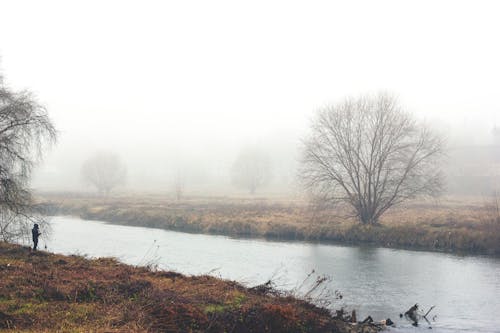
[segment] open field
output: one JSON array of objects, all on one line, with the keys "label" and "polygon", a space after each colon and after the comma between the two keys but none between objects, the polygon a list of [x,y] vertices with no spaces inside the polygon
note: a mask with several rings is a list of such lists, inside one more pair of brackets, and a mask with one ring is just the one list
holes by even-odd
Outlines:
[{"label": "open field", "polygon": [[367,243],[387,247],[414,248],[441,251],[487,254],[500,254],[500,219],[490,214],[482,198],[452,198],[444,199],[437,203],[431,202],[417,202],[396,208],[384,215],[379,226],[371,226],[361,225],[338,210],[314,208],[305,201],[287,199],[239,198],[217,197],[213,198],[199,197],[177,201],[157,195],[102,197],[77,194],[45,194],[40,196],[38,207],[47,215],[72,215],[87,219],[107,221],[113,223],[199,233],[220,234],[238,237],[259,237],[275,239],[319,241],[331,241],[356,244]]},{"label": "open field", "polygon": [[90,260],[82,257],[57,255],[41,251],[33,252],[28,248],[0,242],[0,330],[16,332],[341,332],[375,332],[378,328],[373,325],[351,325],[340,319],[332,317],[329,311],[293,297],[281,294],[269,287],[247,288],[237,283],[208,276],[185,276],[174,272],[154,271],[144,267],[133,267],[122,264],[113,259],[98,259]]}]

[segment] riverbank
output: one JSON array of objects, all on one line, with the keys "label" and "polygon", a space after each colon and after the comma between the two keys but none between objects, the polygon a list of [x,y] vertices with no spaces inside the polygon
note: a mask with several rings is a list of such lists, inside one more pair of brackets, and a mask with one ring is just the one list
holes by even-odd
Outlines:
[{"label": "riverbank", "polygon": [[177,201],[158,196],[139,196],[101,197],[78,194],[45,194],[39,198],[39,209],[47,215],[72,215],[91,220],[99,220],[124,225],[149,227],[188,232],[227,235],[237,237],[258,237],[272,239],[336,242],[350,244],[368,244],[386,247],[421,249],[425,250],[479,254],[500,254],[500,222],[489,215],[482,202],[477,200],[453,199],[443,200],[439,204],[429,203],[415,203],[394,209],[386,214],[378,226],[364,226],[351,219],[337,216],[340,212],[329,209],[313,209],[306,203],[299,200],[251,198],[189,198],[181,201]]},{"label": "riverbank", "polygon": [[34,252],[25,247],[0,242],[0,330],[15,332],[213,332],[377,332],[374,325],[352,325],[332,316],[329,311],[293,297],[279,294],[276,290],[264,286],[249,288],[237,283],[208,276],[185,276],[174,272],[156,271],[143,267],[132,267],[109,258],[91,260],[78,256],[63,256],[40,251]]}]

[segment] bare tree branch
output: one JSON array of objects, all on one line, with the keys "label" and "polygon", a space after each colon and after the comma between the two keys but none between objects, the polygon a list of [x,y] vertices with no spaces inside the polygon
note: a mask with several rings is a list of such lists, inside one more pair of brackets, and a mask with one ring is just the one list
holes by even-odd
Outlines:
[{"label": "bare tree branch", "polygon": [[400,107],[395,98],[386,94],[380,94],[374,97],[369,96],[346,100],[342,103],[321,109],[313,123],[310,136],[303,141],[303,152],[300,176],[304,186],[312,195],[334,202],[344,202],[350,205],[358,219],[363,223],[377,223],[380,216],[392,207],[410,199],[420,196],[438,195],[443,187],[443,178],[440,169],[440,160],[443,154],[443,141],[425,126],[416,122],[411,116]]},{"label": "bare tree branch", "polygon": [[44,225],[44,221],[33,209],[32,195],[29,184],[33,168],[42,156],[42,148],[47,145],[53,144],[56,140],[57,133],[44,107],[37,103],[33,95],[26,91],[14,92],[4,85],[0,74],[0,238],[5,241],[11,241],[29,235],[30,224],[34,222]]}]

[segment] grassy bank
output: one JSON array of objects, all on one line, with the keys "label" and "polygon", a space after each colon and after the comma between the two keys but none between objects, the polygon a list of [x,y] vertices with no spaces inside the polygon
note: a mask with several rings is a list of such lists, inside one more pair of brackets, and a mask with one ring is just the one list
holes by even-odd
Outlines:
[{"label": "grassy bank", "polygon": [[190,277],[171,272],[156,272],[143,268],[133,267],[122,264],[113,259],[99,259],[91,260],[76,256],[62,256],[39,251],[34,253],[28,248],[0,242],[0,330],[16,332],[361,332],[376,332],[376,327],[360,325],[353,326],[342,320],[333,318],[328,311],[296,298],[277,295],[271,290],[259,288],[249,289],[237,283],[208,276],[196,276]]},{"label": "grassy bank", "polygon": [[78,195],[46,194],[40,197],[40,209],[47,214],[66,214],[78,216],[85,219],[101,220],[119,224],[150,227],[189,232],[275,239],[321,241],[333,241],[352,244],[366,243],[387,247],[412,248],[439,251],[485,254],[500,254],[500,221],[491,218],[487,213],[481,200],[466,199],[444,200],[438,204],[426,203],[415,203],[389,211],[378,226],[363,226],[349,218],[337,217],[338,211],[313,209],[305,202],[286,199],[282,200],[224,198],[193,198],[180,201],[170,200],[160,196],[145,196],[101,197]]}]

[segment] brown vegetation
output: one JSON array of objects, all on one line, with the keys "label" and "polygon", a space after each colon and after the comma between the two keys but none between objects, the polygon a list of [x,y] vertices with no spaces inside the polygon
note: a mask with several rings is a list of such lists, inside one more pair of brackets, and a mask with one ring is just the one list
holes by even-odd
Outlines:
[{"label": "brown vegetation", "polygon": [[321,332],[373,332],[375,328],[368,325],[353,326],[332,317],[328,311],[298,299],[262,292],[257,288],[249,289],[235,282],[223,280],[208,276],[186,276],[172,272],[154,272],[145,268],[128,266],[109,258],[89,260],[78,256],[65,256],[33,251],[25,247],[0,242],[0,330],[24,332]]},{"label": "brown vegetation", "polygon": [[49,215],[63,214],[79,216],[86,219],[101,220],[119,224],[150,227],[190,232],[220,234],[244,237],[263,237],[273,239],[320,241],[332,241],[355,244],[367,243],[388,247],[416,248],[440,251],[477,253],[486,254],[500,254],[500,220],[491,217],[482,199],[448,199],[438,203],[425,203],[419,202],[396,208],[386,214],[377,225],[362,225],[351,219],[342,217],[338,210],[329,209],[315,210],[307,203],[296,200],[219,198],[189,198],[179,201],[159,196],[140,196],[105,198],[101,197],[77,195],[53,195],[45,194],[40,200],[39,208]]}]

